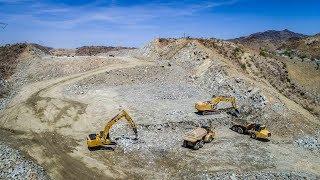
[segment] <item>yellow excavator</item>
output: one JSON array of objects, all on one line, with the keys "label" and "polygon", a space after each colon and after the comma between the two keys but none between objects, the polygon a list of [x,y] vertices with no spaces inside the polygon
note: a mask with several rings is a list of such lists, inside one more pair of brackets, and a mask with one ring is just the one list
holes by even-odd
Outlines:
[{"label": "yellow excavator", "polygon": [[212,101],[198,102],[195,105],[195,107],[199,113],[202,113],[203,115],[208,114],[217,110],[216,108],[219,103],[222,102],[230,102],[232,106],[232,108],[237,112],[235,113],[239,113],[238,109],[237,111],[236,101],[235,97],[223,96],[215,96],[210,100]]},{"label": "yellow excavator", "polygon": [[135,134],[135,139],[139,138],[138,137],[136,124],[134,122],[127,112],[124,110],[122,110],[122,111],[110,120],[106,125],[103,131],[100,131],[100,133],[94,134],[89,134],[89,136],[87,138],[87,145],[89,149],[97,148],[99,147],[103,147],[107,145],[114,145],[110,138],[110,134],[109,132],[112,126],[118,122],[118,121],[124,117],[128,122],[131,126]]}]

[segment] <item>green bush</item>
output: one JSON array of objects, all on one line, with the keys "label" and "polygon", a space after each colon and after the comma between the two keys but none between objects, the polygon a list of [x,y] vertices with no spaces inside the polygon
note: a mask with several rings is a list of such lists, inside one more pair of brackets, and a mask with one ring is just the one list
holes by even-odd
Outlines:
[{"label": "green bush", "polygon": [[234,54],[232,55],[236,57],[242,53],[243,53],[243,50],[241,48],[237,47],[233,50],[232,54]]},{"label": "green bush", "polygon": [[289,57],[292,58],[293,52],[294,51],[289,50],[285,50],[283,53],[284,55]]},{"label": "green bush", "polygon": [[307,55],[303,54],[299,54],[298,57],[302,59],[307,58]]},{"label": "green bush", "polygon": [[245,64],[241,64],[241,68],[244,70],[246,70],[246,65]]},{"label": "green bush", "polygon": [[260,53],[259,54],[264,57],[268,56],[267,55],[267,52],[265,50],[261,49],[260,48]]}]

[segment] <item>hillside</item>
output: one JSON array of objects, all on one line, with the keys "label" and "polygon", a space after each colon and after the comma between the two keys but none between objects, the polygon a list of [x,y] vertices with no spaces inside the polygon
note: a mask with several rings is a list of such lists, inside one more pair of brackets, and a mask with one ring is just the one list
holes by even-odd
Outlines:
[{"label": "hillside", "polygon": [[320,36],[319,34],[317,35],[311,36],[303,38],[295,39],[289,39],[286,43],[281,45],[278,49],[281,50],[285,50],[289,51],[298,56],[302,58],[308,58],[313,60],[316,59],[320,59]]},{"label": "hillside", "polygon": [[[262,56],[258,53],[232,42],[214,39],[180,38],[162,38],[153,40],[140,49],[123,49],[112,52],[112,57],[108,53],[94,53],[89,56],[60,56],[45,53],[32,57],[33,50],[21,56],[16,69],[8,82],[15,88],[9,88],[10,97],[0,115],[0,134],[6,144],[19,150],[45,169],[46,173],[53,179],[131,179],[187,179],[191,177],[198,179],[237,179],[320,179],[320,143],[320,114],[319,93],[309,92],[296,83],[297,76],[287,64],[275,58]],[[270,141],[257,140],[230,130],[231,122],[236,118],[223,110],[206,116],[195,113],[194,104],[199,101],[206,101],[215,95],[235,96],[240,112],[240,119],[265,124],[272,133]],[[126,109],[137,123],[139,138],[136,142],[129,126],[121,122],[112,128],[110,136],[118,145],[112,150],[89,151],[85,143],[88,134],[102,130],[106,122],[122,109]],[[192,129],[203,125],[214,127],[217,136],[211,144],[206,144],[202,149],[195,151],[182,147],[183,135]],[[217,108],[221,109],[230,105],[222,103]]]},{"label": "hillside", "polygon": [[[8,84],[5,82],[11,78],[11,76],[15,74],[19,65],[20,64],[27,63],[27,59],[33,59],[34,57],[49,53],[50,48],[36,44],[33,44],[22,43],[18,44],[9,45],[1,46],[0,49],[0,102],[1,102],[1,98],[3,98],[8,92]],[[1,103],[0,103],[0,110],[2,108]],[[25,62],[21,61],[25,60]]]},{"label": "hillside", "polygon": [[106,53],[112,51],[116,51],[124,49],[136,49],[134,48],[127,47],[123,47],[103,46],[83,46],[78,48],[77,48],[75,52],[75,55],[82,56],[86,55],[88,56],[92,55],[96,55],[100,53]]},{"label": "hillside", "polygon": [[294,39],[298,39],[302,38],[307,37],[306,35],[298,33],[293,32],[286,29],[281,31],[271,30],[267,30],[269,31],[255,33],[248,36],[232,39],[230,41],[238,43],[255,50],[263,49],[270,50],[274,50],[278,49],[281,45],[286,43],[290,40]]}]

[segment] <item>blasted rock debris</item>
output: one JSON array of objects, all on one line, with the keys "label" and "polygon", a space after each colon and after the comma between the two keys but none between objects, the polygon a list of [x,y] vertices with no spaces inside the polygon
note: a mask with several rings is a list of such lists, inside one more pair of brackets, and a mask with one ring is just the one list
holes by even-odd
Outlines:
[{"label": "blasted rock debris", "polygon": [[21,154],[18,150],[13,149],[2,142],[0,142],[0,170],[1,168],[0,175],[0,179],[28,179],[45,180],[49,179],[49,178],[42,167],[29,160]]}]

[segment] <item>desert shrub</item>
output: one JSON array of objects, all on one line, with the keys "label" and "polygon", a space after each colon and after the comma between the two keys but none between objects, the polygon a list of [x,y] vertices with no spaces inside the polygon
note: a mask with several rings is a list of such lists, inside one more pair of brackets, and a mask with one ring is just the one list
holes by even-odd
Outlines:
[{"label": "desert shrub", "polygon": [[305,58],[307,58],[307,55],[303,54],[300,54],[297,56],[303,60]]},{"label": "desert shrub", "polygon": [[246,65],[244,64],[242,64],[240,65],[243,70],[246,70]]},{"label": "desert shrub", "polygon": [[291,58],[293,57],[293,51],[291,50],[285,50],[283,53],[283,55],[287,56]]},{"label": "desert shrub", "polygon": [[232,55],[233,57],[237,57],[244,52],[243,51],[241,48],[237,47],[232,51]]}]

